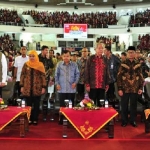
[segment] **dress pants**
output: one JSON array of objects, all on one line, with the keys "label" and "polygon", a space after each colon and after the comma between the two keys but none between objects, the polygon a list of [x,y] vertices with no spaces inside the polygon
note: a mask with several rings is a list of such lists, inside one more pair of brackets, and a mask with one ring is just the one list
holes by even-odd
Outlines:
[{"label": "dress pants", "polygon": [[27,106],[31,106],[33,108],[31,110],[30,121],[38,121],[38,117],[39,113],[40,102],[41,96],[32,96],[24,98],[26,99]]},{"label": "dress pants", "polygon": [[80,101],[84,99],[85,91],[85,84],[77,84],[77,90],[78,94],[77,97],[78,99],[76,100]]},{"label": "dress pants", "polygon": [[74,106],[75,93],[59,93],[59,95],[60,107],[66,107],[64,101],[66,99],[67,99],[72,101],[72,106]]},{"label": "dress pants", "polygon": [[20,81],[16,81],[15,87],[17,91],[18,95],[19,98],[21,94],[21,92]]},{"label": "dress pants", "polygon": [[107,97],[109,101],[113,101],[115,97],[115,93],[114,95],[115,90],[114,83],[110,83],[109,86],[109,88],[107,92]]},{"label": "dress pants", "polygon": [[91,87],[89,94],[90,100],[91,98],[94,102],[94,104],[97,104],[95,105],[100,106],[100,104],[99,100],[101,99],[105,99],[105,89],[98,88],[94,88],[92,89]]},{"label": "dress pants", "polygon": [[129,99],[130,101],[130,120],[131,124],[133,122],[135,122],[137,114],[137,106],[138,94],[136,93],[124,93],[122,97],[121,98],[121,113],[122,123],[127,123],[128,121],[128,109]]}]

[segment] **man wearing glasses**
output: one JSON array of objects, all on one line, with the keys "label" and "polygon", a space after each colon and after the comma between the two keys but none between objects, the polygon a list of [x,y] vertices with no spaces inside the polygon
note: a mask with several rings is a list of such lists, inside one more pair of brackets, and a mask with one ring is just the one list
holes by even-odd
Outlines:
[{"label": "man wearing glasses", "polygon": [[109,87],[109,80],[110,82],[108,67],[107,61],[105,57],[103,56],[105,45],[102,43],[97,43],[95,48],[96,54],[94,55],[92,55],[88,58],[85,69],[85,81],[86,89],[89,93],[89,97],[94,101],[95,105],[96,103],[99,107],[100,105],[99,99],[100,100],[105,98],[105,91],[107,91]]},{"label": "man wearing glasses", "polygon": [[77,93],[78,97],[77,95],[77,100],[81,101],[84,97],[85,89],[85,80],[84,82],[85,78],[85,67],[88,57],[88,50],[85,46],[85,48],[83,48],[81,52],[82,52],[81,57],[82,58],[78,59],[77,63],[80,73],[79,81],[77,85],[77,89],[78,95]]}]

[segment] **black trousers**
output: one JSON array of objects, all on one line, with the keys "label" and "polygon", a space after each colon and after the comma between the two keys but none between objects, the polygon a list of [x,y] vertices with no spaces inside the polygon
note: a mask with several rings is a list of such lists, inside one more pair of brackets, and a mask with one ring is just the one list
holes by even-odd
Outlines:
[{"label": "black trousers", "polygon": [[100,104],[99,100],[101,99],[105,99],[105,89],[97,88],[99,89],[94,88],[96,89],[90,89],[89,95],[90,99],[91,99],[95,102],[93,103],[96,104],[98,106],[100,106]]},{"label": "black trousers", "polygon": [[38,121],[38,117],[39,113],[40,102],[41,96],[32,96],[28,97],[25,97],[27,106],[31,106],[32,108],[30,118],[31,121]]},{"label": "black trousers", "polygon": [[65,105],[64,100],[67,99],[72,101],[72,106],[74,106],[75,93],[59,93],[59,95],[60,107],[65,107]]},{"label": "black trousers", "polygon": [[115,97],[115,93],[114,95],[115,90],[114,83],[110,83],[109,86],[109,88],[107,92],[107,96],[108,100],[112,101]]},{"label": "black trousers", "polygon": [[21,93],[20,81],[16,81],[15,87],[16,91],[17,89],[18,97],[20,97]]},{"label": "black trousers", "polygon": [[78,92],[77,96],[77,100],[80,101],[84,99],[85,89],[85,85],[83,84],[77,84],[77,92]]},{"label": "black trousers", "polygon": [[137,112],[137,106],[138,94],[136,93],[124,93],[122,97],[121,98],[121,115],[122,121],[123,123],[127,123],[128,121],[128,109],[129,99],[130,101],[130,122],[134,122],[136,120]]}]

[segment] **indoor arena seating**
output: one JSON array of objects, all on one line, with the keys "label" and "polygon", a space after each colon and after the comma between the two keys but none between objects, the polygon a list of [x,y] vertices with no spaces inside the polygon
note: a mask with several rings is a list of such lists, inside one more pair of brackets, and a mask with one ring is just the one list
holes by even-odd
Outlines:
[{"label": "indoor arena seating", "polygon": [[148,34],[143,34],[142,36],[140,35],[138,36],[139,44],[137,46],[138,49],[148,51],[150,50],[150,35]]},{"label": "indoor arena seating", "polygon": [[[56,27],[62,28],[64,23],[87,23],[89,28],[108,28],[106,27],[113,28],[123,28],[128,26],[131,27],[139,27],[150,26],[150,17],[149,19],[150,10],[146,10],[142,12],[138,12],[134,14],[129,15],[128,13],[125,15],[118,17],[115,12],[106,12],[100,13],[102,12],[90,13],[85,13],[77,14],[73,12],[71,15],[69,12],[63,11],[50,12],[46,11],[41,11],[31,10],[25,11],[21,14],[18,13],[17,10],[1,9],[0,10],[1,15],[0,18],[0,24],[3,25],[27,26],[42,27]],[[30,20],[32,20],[33,18],[34,22]]]},{"label": "indoor arena seating", "polygon": [[6,57],[9,61],[8,67],[9,65],[9,71],[11,72],[13,67],[12,67],[14,59],[13,57],[16,53],[15,44],[14,45],[15,37],[15,33],[12,33],[12,36],[8,35],[9,34],[4,34],[0,36],[0,50],[2,50]]},{"label": "indoor arena seating", "polygon": [[18,15],[17,10],[2,9],[0,9],[0,15],[1,13],[0,18],[0,25],[9,25],[22,26],[22,22],[23,23],[21,19]]},{"label": "indoor arena seating", "polygon": [[20,16],[23,21],[25,26],[30,27],[46,27],[46,24],[39,24],[35,23],[34,19],[29,15],[20,15]]},{"label": "indoor arena seating", "polygon": [[83,13],[79,14],[79,15],[73,12],[71,15],[70,13],[65,11],[64,13],[63,11],[59,12],[60,11],[52,12],[43,11],[41,12],[32,10],[28,10],[28,11],[22,13],[22,15],[28,15],[32,16],[32,17],[35,22],[35,24],[45,24],[49,27],[63,27],[63,24],[66,23],[87,23],[89,28],[107,28],[107,25],[117,25],[117,21],[116,14],[115,12],[107,12],[99,13],[101,12],[91,13]]},{"label": "indoor arena seating", "polygon": [[148,9],[142,12],[137,12],[136,14],[132,15],[131,14],[131,18],[129,26],[132,27],[139,27],[150,26],[150,16],[149,18],[150,14],[150,10]]},{"label": "indoor arena seating", "polygon": [[29,11],[24,11],[22,14],[22,16],[31,16],[28,18],[32,17],[34,21],[34,23],[31,22],[30,19],[25,19],[24,22],[26,26],[34,26],[32,25],[33,23],[35,27],[38,24],[40,28],[40,26],[62,28],[64,23],[86,23],[88,24],[88,28],[119,28],[134,27],[138,27],[149,26],[150,24],[150,20],[148,16],[149,16],[150,10],[147,10],[143,12],[138,12],[137,14],[133,15],[129,15],[128,13],[119,17],[117,17],[115,12],[107,12],[99,13],[101,12],[91,13],[85,13],[77,14],[73,12],[71,15],[69,12],[62,11],[60,12],[57,11],[55,12],[41,11],[41,12],[33,10],[27,10]]}]

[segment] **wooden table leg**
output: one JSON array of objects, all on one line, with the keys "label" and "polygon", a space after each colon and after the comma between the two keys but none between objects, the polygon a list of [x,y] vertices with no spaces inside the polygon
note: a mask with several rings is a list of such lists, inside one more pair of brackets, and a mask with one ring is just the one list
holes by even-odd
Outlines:
[{"label": "wooden table leg", "polygon": [[54,121],[54,116],[55,108],[54,101],[50,101],[52,100],[48,101],[50,102],[50,121]]},{"label": "wooden table leg", "polygon": [[110,120],[109,124],[108,135],[109,138],[114,138],[114,120],[112,120],[114,119]]},{"label": "wooden table leg", "polygon": [[28,118],[26,113],[24,117],[25,121],[25,131],[29,131],[29,123]]},{"label": "wooden table leg", "polygon": [[24,137],[25,135],[25,114],[21,114],[20,117],[20,137]]},{"label": "wooden table leg", "polygon": [[150,119],[149,116],[146,120],[145,118],[145,133],[149,133],[150,131]]},{"label": "wooden table leg", "polygon": [[67,133],[68,121],[63,115],[63,132],[62,136],[63,138],[67,138],[68,137]]}]

